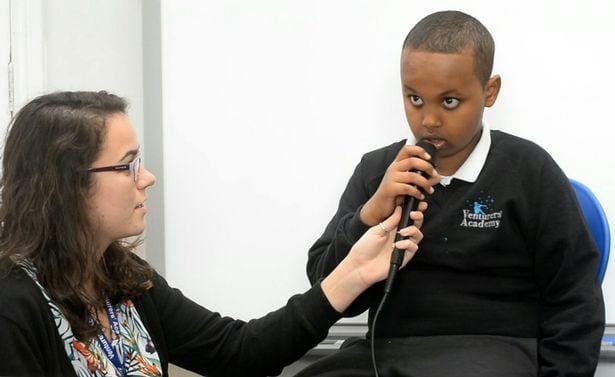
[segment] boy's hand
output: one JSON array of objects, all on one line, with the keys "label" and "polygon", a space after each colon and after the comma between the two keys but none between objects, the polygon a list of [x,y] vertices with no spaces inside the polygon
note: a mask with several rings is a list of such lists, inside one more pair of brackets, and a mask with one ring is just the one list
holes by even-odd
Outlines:
[{"label": "boy's hand", "polygon": [[[401,149],[393,163],[388,167],[378,189],[362,208],[360,214],[361,221],[368,226],[374,226],[391,215],[397,205],[403,205],[405,195],[413,196],[420,200],[425,199],[420,189],[428,193],[434,192],[433,186],[440,181],[440,176],[429,161],[431,156],[420,147],[413,145],[406,145]],[[427,203],[421,202],[418,209],[424,212]],[[426,177],[415,171],[421,171],[425,173]]]}]

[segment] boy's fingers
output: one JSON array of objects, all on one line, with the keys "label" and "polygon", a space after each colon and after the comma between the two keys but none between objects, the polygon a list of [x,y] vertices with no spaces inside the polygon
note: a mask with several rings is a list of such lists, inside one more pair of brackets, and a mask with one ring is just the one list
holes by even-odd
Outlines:
[{"label": "boy's fingers", "polygon": [[398,173],[394,178],[396,182],[407,185],[411,185],[416,186],[422,188],[425,192],[429,193],[433,193],[433,187],[432,183],[429,178],[425,177],[421,174],[414,172],[404,172],[402,173]]},{"label": "boy's fingers", "polygon": [[402,184],[399,184],[398,192],[402,195],[402,200],[405,200],[404,196],[409,196],[417,198],[421,200],[423,200],[425,197],[421,190],[419,188],[412,184],[406,184],[400,183]]},{"label": "boy's fingers", "polygon": [[434,176],[438,174],[436,170],[432,164],[428,161],[415,157],[411,157],[403,160],[396,161],[394,166],[397,171],[418,171],[423,172],[429,176]]},{"label": "boy's fingers", "polygon": [[404,145],[399,152],[396,158],[396,161],[400,161],[414,156],[418,157],[424,160],[430,160],[431,156],[422,148],[418,146],[414,145]]}]

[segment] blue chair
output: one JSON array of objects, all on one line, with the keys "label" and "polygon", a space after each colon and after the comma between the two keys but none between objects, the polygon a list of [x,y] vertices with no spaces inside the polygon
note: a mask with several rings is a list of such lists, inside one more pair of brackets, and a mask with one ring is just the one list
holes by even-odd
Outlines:
[{"label": "blue chair", "polygon": [[589,229],[592,234],[596,244],[600,253],[600,264],[597,279],[602,282],[607,268],[610,251],[610,231],[608,221],[605,213],[599,201],[589,188],[583,184],[573,179],[569,179],[572,186],[575,192]]}]

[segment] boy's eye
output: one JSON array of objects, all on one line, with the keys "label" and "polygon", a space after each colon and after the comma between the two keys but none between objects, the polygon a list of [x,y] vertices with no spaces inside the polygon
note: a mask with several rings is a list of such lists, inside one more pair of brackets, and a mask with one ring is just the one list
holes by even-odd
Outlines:
[{"label": "boy's eye", "polygon": [[409,97],[410,101],[413,106],[417,106],[417,107],[422,105],[423,104],[423,100],[418,96],[416,95],[409,95]]},{"label": "boy's eye", "polygon": [[444,99],[442,103],[445,108],[450,109],[454,109],[458,106],[460,102],[459,99],[451,97],[448,97]]}]

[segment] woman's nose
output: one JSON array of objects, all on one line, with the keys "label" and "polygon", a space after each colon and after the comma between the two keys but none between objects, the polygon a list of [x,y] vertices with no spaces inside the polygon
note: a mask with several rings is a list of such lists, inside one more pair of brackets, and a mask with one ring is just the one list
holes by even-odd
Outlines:
[{"label": "woman's nose", "polygon": [[148,170],[144,167],[142,167],[137,181],[137,185],[139,189],[145,189],[149,187],[154,185],[156,181],[156,177]]}]

